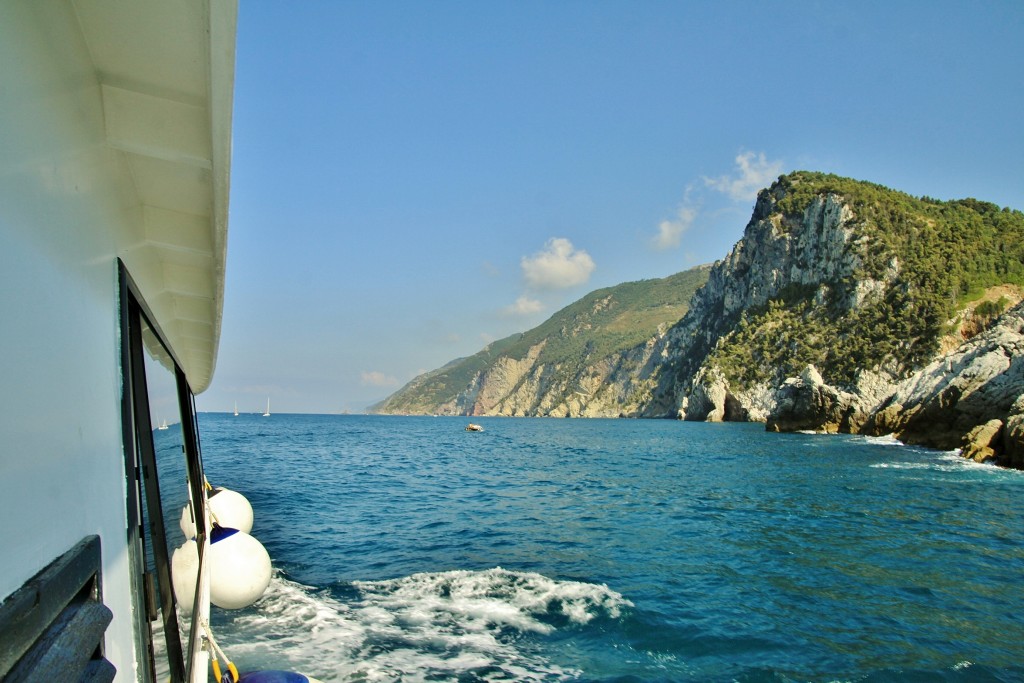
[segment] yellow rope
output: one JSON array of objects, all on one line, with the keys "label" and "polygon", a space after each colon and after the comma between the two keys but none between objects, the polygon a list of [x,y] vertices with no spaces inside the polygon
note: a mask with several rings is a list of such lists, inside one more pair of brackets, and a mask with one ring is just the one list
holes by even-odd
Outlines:
[{"label": "yellow rope", "polygon": [[205,636],[213,651],[213,656],[211,660],[215,677],[218,682],[222,681],[222,674],[219,663],[219,659],[223,659],[226,664],[231,675],[232,683],[238,683],[239,679],[239,674],[236,668],[216,642],[209,624],[204,618],[200,622],[205,632]]}]

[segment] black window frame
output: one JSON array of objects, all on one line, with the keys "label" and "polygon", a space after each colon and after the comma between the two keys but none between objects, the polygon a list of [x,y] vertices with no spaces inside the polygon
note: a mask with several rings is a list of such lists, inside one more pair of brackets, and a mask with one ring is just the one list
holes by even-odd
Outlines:
[{"label": "black window frame", "polygon": [[[127,530],[136,650],[140,673],[145,681],[156,681],[153,635],[149,625],[157,609],[162,617],[171,682],[191,680],[195,651],[200,645],[198,621],[194,616],[186,652],[178,625],[160,496],[145,371],[142,325],[148,326],[173,362],[192,509],[196,523],[200,573],[197,577],[193,615],[200,615],[203,555],[206,544],[204,474],[202,464],[194,395],[181,364],[124,263],[118,258],[122,392],[121,409],[127,497]],[[150,539],[156,565],[156,576],[147,573],[144,541]],[[150,529],[144,529],[143,504]]]}]

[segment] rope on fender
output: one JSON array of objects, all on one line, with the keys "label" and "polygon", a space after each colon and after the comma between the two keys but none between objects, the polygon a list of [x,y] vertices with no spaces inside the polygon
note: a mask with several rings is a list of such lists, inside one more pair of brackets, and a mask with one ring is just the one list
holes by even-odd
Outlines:
[{"label": "rope on fender", "polygon": [[231,683],[238,683],[239,679],[239,675],[237,669],[216,642],[209,624],[206,619],[201,619],[200,623],[204,631],[205,638],[210,647],[212,656],[211,661],[215,678],[219,683],[223,681],[224,677],[221,670],[219,660],[222,659],[227,666],[231,677],[230,679]]},{"label": "rope on fender", "polygon": [[207,478],[204,475],[204,489],[207,493],[206,500],[207,501],[206,508],[210,514],[211,520],[214,524],[218,523],[217,515],[210,509],[209,504],[209,492],[215,490],[215,487],[211,485]]}]

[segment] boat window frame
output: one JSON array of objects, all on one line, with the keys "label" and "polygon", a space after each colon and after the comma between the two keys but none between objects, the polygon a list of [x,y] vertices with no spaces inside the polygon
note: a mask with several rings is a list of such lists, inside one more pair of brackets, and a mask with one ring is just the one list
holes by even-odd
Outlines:
[{"label": "boat window frame", "polygon": [[[205,524],[205,476],[203,471],[194,395],[181,364],[123,261],[118,259],[120,330],[122,440],[125,460],[127,531],[135,639],[139,671],[146,681],[156,681],[155,659],[149,613],[158,608],[163,619],[171,681],[190,681],[196,648],[200,646],[198,619],[204,576],[203,557],[207,539]],[[192,512],[196,521],[196,543],[199,555],[193,616],[186,654],[178,624],[162,511],[147,387],[142,329],[145,323],[167,353],[173,364]],[[153,548],[161,605],[153,604],[155,590],[147,570],[144,542],[148,537]],[[151,529],[144,529],[143,504]]]}]

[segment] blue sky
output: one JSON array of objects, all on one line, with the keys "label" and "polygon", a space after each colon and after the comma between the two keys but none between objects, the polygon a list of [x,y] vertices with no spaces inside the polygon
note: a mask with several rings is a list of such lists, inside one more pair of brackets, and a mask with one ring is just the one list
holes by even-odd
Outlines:
[{"label": "blue sky", "polygon": [[831,172],[942,199],[971,196],[1024,210],[1024,48],[1023,2],[822,2],[576,1],[372,2],[306,0],[300,3],[245,0],[239,6],[229,247],[222,337],[214,383],[197,401],[200,410],[262,410],[268,395],[279,412],[359,412],[421,372],[478,351],[488,342],[535,326],[563,306],[599,287],[664,276],[723,257],[743,233],[757,189],[795,168]]}]

